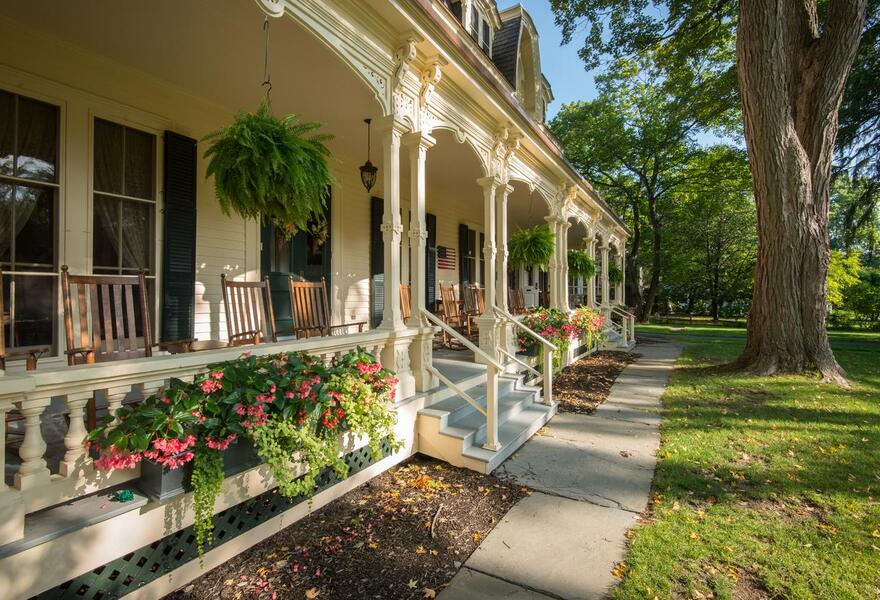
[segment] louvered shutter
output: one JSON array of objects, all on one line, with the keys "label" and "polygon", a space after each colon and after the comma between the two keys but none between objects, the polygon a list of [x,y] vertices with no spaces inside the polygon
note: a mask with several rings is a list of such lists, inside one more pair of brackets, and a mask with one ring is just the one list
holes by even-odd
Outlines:
[{"label": "louvered shutter", "polygon": [[197,212],[196,208],[197,140],[167,130],[164,134],[164,164],[163,228],[161,330],[161,340],[170,340],[192,338],[194,329],[196,245]]},{"label": "louvered shutter", "polygon": [[384,213],[384,199],[372,196],[371,201],[370,256],[370,292],[371,296],[370,311],[370,318],[372,327],[378,326],[381,322],[384,310],[384,244],[381,229]]}]

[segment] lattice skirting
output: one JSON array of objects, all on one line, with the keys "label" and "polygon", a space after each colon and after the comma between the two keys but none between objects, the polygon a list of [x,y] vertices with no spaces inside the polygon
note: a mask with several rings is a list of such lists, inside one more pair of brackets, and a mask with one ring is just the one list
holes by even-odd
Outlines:
[{"label": "lattice skirting", "polygon": [[[121,597],[171,572],[189,562],[198,559],[195,533],[192,525],[33,597],[39,599],[72,599],[105,600]],[[251,499],[216,514],[214,518],[214,548],[226,543],[247,531],[307,500],[303,495],[289,500],[273,489]],[[391,446],[386,438],[382,444],[382,455],[378,460],[374,459],[368,447],[357,449],[345,455],[344,459],[349,468],[348,478],[391,454]],[[318,478],[318,492],[328,488],[342,481],[336,477],[332,469],[325,469]]]}]

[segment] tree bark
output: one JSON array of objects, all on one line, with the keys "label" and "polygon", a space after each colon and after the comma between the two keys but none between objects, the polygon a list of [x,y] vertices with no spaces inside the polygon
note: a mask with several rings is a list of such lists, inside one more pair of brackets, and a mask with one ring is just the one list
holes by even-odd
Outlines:
[{"label": "tree bark", "polygon": [[638,269],[639,250],[641,235],[640,210],[639,204],[640,199],[637,194],[632,200],[633,224],[632,229],[633,235],[630,241],[630,251],[627,255],[626,259],[625,296],[625,302],[627,306],[639,307],[641,303],[641,294]]},{"label": "tree bark", "polygon": [[656,210],[656,200],[650,192],[648,195],[648,217],[651,225],[652,255],[652,268],[651,277],[639,315],[639,322],[647,322],[651,316],[659,289],[661,262],[661,239],[660,220]]},{"label": "tree bark", "polygon": [[816,367],[826,381],[847,383],[830,347],[825,326],[829,248],[828,217],[832,153],[837,132],[837,116],[849,70],[855,55],[865,15],[866,0],[833,0],[828,3],[828,15],[821,36],[815,0],[740,0],[737,42],[738,74],[743,105],[745,134],[756,200],[759,244],[752,305],[748,321],[746,346],[737,365],[757,374],[795,373]]}]

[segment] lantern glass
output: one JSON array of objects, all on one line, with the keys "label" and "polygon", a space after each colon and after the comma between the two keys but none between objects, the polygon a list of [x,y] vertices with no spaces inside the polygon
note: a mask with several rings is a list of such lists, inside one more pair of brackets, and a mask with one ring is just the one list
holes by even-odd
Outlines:
[{"label": "lantern glass", "polygon": [[378,169],[368,160],[365,164],[360,167],[361,181],[368,193],[375,184]]}]

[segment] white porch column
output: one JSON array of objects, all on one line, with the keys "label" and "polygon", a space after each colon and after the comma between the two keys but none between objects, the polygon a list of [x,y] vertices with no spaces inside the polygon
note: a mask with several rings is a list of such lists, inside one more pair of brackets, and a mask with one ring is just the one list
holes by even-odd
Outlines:
[{"label": "white porch column", "polygon": [[550,259],[548,271],[549,301],[548,303],[550,308],[559,308],[560,304],[559,299],[560,295],[559,286],[559,246],[559,233],[560,229],[559,224],[559,219],[554,216],[549,216],[545,218],[555,239],[554,251]]},{"label": "white porch column", "polygon": [[609,270],[609,253],[610,247],[605,242],[600,248],[602,259],[601,284],[601,304],[603,307],[608,306],[610,299]]},{"label": "white porch column", "polygon": [[393,330],[400,330],[405,328],[402,318],[399,298],[401,278],[401,239],[403,229],[400,210],[400,154],[401,138],[406,126],[390,117],[385,117],[380,122],[378,129],[382,134],[384,211],[382,227],[384,246],[384,300],[383,319],[380,327]]},{"label": "white porch column", "polygon": [[[596,303],[595,285],[597,273],[596,275],[595,271],[593,275],[586,280],[586,304],[591,307],[595,307]],[[584,240],[589,257],[593,260],[595,266],[596,254],[595,248],[596,244],[595,237],[585,237]]]},{"label": "white porch column", "polygon": [[415,394],[415,381],[410,364],[410,347],[414,337],[403,322],[400,301],[401,267],[401,241],[403,229],[400,207],[400,160],[401,138],[407,127],[391,115],[380,120],[377,129],[382,133],[384,213],[382,227],[384,246],[384,299],[383,318],[380,328],[390,331],[389,339],[381,352],[381,361],[383,366],[395,372],[399,381],[397,390],[398,398],[405,398]]},{"label": "white porch column", "polygon": [[569,304],[569,280],[568,257],[568,231],[571,225],[567,220],[562,220],[559,225],[560,233],[559,239],[561,251],[560,254],[561,258],[560,273],[560,287],[561,293],[560,304],[560,308],[567,312],[571,310]]},{"label": "white porch column", "polygon": [[501,186],[500,180],[494,176],[481,178],[477,181],[484,191],[484,243],[483,252],[485,268],[485,276],[484,287],[485,303],[483,315],[475,319],[479,329],[479,347],[493,357],[497,356],[496,348],[497,342],[497,321],[494,309],[496,298],[496,193]]},{"label": "white porch column", "polygon": [[417,391],[425,391],[436,386],[437,382],[427,369],[432,363],[432,346],[434,331],[427,320],[421,316],[421,312],[426,306],[426,242],[428,234],[426,224],[426,188],[425,175],[426,153],[435,144],[435,140],[427,134],[417,132],[404,135],[403,142],[410,152],[410,218],[409,241],[411,273],[410,320],[407,326],[420,330],[410,347],[410,361]]},{"label": "white porch column", "polygon": [[[506,183],[496,192],[496,218],[497,222],[496,231],[498,246],[496,273],[497,282],[496,287],[496,305],[509,313],[508,290],[508,217],[508,195],[514,191],[514,187]],[[512,324],[505,320],[499,329],[500,335],[499,343],[509,354],[515,354],[516,350],[515,337]]]},{"label": "white porch column", "polygon": [[617,285],[616,298],[617,305],[626,305],[625,298],[625,246],[621,245],[622,247],[619,251],[619,267],[622,275],[621,280]]}]

